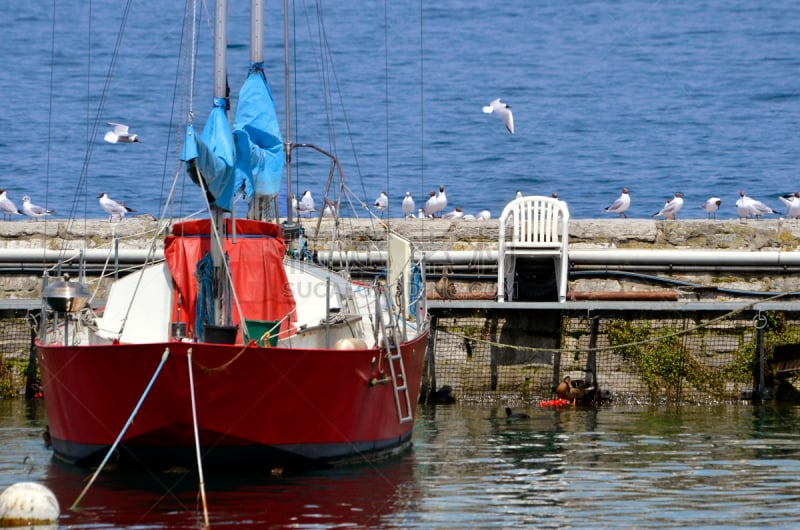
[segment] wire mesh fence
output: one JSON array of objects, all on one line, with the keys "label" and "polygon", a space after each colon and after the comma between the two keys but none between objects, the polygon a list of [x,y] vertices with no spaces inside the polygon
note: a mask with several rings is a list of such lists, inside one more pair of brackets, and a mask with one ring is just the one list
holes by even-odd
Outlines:
[{"label": "wire mesh fence", "polygon": [[33,339],[31,321],[27,314],[23,312],[14,312],[0,316],[0,398],[14,397],[24,393],[28,377],[29,364]]},{"label": "wire mesh fence", "polygon": [[[776,348],[800,343],[800,313],[749,311],[723,314],[707,312],[666,313],[623,311],[592,315],[564,312],[549,315],[542,313],[477,312],[466,315],[439,317],[435,320],[434,340],[433,384],[438,388],[449,386],[460,401],[547,400],[555,397],[555,388],[568,375],[576,396],[586,402],[619,401],[631,403],[696,402],[704,403],[748,399],[754,390],[783,388],[785,394],[794,388],[795,370],[781,370],[773,355]],[[800,357],[790,352],[789,357]]]}]

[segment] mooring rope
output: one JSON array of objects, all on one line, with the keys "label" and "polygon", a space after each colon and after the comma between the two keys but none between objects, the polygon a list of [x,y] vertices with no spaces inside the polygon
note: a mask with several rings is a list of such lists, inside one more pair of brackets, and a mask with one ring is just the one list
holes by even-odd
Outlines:
[{"label": "mooring rope", "polygon": [[115,441],[83,490],[73,504],[70,509],[75,510],[80,502],[94,482],[108,461],[110,457],[115,451],[125,433],[132,423],[134,418],[139,410],[169,356],[169,348],[166,348],[162,356],[161,360],[145,390],[123,428]]},{"label": "mooring rope", "polygon": [[205,489],[201,454],[200,447],[195,396],[192,365],[192,349],[190,348],[187,353],[188,375],[189,373],[190,394],[192,410],[193,428],[194,432],[195,446],[198,470],[199,485],[203,509],[205,528],[210,528]]}]

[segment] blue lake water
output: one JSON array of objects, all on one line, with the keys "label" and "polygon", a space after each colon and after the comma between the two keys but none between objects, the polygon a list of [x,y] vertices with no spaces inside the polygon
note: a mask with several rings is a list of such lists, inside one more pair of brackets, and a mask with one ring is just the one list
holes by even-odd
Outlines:
[{"label": "blue lake water", "polygon": [[[518,188],[528,195],[558,192],[576,218],[599,218],[624,186],[630,188],[632,217],[650,217],[676,190],[685,193],[686,203],[678,218],[705,218],[699,206],[711,195],[723,199],[719,218],[733,218],[739,189],[783,212],[777,195],[797,190],[800,102],[800,4],[792,1],[756,2],[733,0],[654,2],[639,0],[559,3],[512,1],[497,5],[476,0],[384,3],[342,0],[315,10],[309,3],[295,6],[291,139],[337,151],[344,164],[350,215],[366,216],[360,202],[371,204],[382,189],[390,192],[390,216],[401,216],[400,200],[410,190],[420,204],[427,192],[444,184],[451,209],[457,205],[470,214],[487,208],[496,216]],[[210,29],[205,18],[198,31],[199,63],[193,100],[174,98],[174,88],[182,78],[178,63],[184,5],[179,0],[144,0],[129,3],[22,2],[0,20],[1,91],[6,103],[1,119],[0,154],[5,163],[0,185],[20,207],[22,195],[58,211],[58,216],[102,217],[96,196],[104,191],[142,213],[158,214],[176,169],[175,143],[179,125],[192,110],[196,126],[201,127],[210,108]],[[265,63],[280,116],[285,115],[282,2],[267,1]],[[229,81],[234,95],[247,74],[248,8],[231,2]],[[320,205],[329,165],[314,154],[297,152],[293,188],[311,190]],[[140,145],[111,145],[102,141],[107,121],[127,122],[143,139]],[[508,134],[497,116],[483,114],[481,107],[498,96],[513,107],[517,134]],[[176,216],[200,209],[197,190],[180,182]]]},{"label": "blue lake water", "polygon": [[[254,462],[250,473],[206,474],[207,505],[211,527],[292,528],[306,529],[335,528],[471,529],[478,528],[797,528],[800,522],[797,506],[800,495],[800,407],[736,405],[668,409],[614,406],[593,410],[570,409],[554,410],[517,403],[515,410],[529,414],[527,419],[508,421],[500,406],[454,405],[419,410],[411,452],[376,465],[273,476]],[[24,479],[39,482],[53,490],[62,508],[59,528],[84,529],[115,528],[198,528],[203,519],[195,470],[173,470],[169,473],[114,469],[101,473],[74,511],[69,509],[86,485],[92,471],[54,462],[40,437],[46,421],[41,402],[31,406],[20,400],[0,400],[0,490]]]}]

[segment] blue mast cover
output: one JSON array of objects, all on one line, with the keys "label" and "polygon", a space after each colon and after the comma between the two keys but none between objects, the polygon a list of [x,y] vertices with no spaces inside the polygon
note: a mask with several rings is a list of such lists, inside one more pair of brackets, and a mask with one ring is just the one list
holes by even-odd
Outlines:
[{"label": "blue mast cover", "polygon": [[236,160],[235,169],[237,181],[247,181],[252,183],[250,190],[245,190],[246,195],[252,199],[254,192],[261,195],[273,195],[278,193],[281,185],[285,162],[282,137],[278,123],[273,97],[269,88],[260,63],[251,66],[247,79],[240,89],[233,132],[236,149]]}]

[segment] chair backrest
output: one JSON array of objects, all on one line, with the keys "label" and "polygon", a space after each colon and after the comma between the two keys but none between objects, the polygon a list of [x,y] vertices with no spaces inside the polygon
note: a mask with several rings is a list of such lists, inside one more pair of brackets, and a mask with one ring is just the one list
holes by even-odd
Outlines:
[{"label": "chair backrest", "polygon": [[[565,203],[555,198],[543,196],[526,196],[514,200],[507,204],[500,217],[500,241],[507,246],[531,248],[557,248],[565,245],[568,237],[568,226],[569,212]],[[510,223],[510,241],[505,243],[506,235]]]}]

